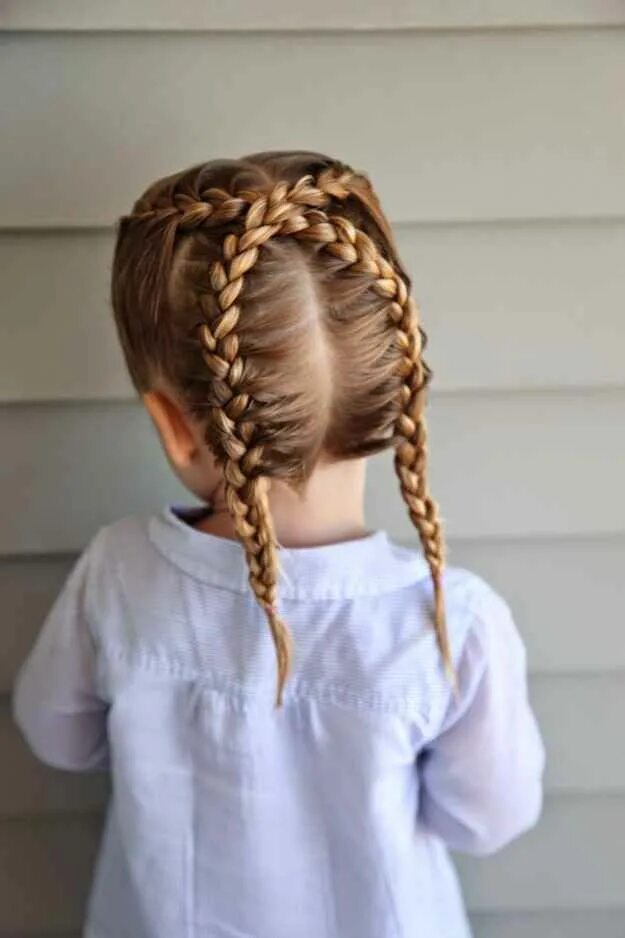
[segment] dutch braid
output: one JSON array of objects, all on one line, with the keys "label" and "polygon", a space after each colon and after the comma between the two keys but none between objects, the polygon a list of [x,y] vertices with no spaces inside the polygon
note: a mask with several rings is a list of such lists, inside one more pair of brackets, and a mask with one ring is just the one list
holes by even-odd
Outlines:
[{"label": "dutch braid", "polygon": [[[397,442],[394,465],[399,480],[402,496],[408,507],[410,517],[417,530],[431,574],[434,591],[434,624],[437,641],[448,675],[455,686],[455,679],[445,619],[442,576],[444,565],[444,541],[437,504],[428,493],[426,473],[427,457],[427,429],[423,411],[429,371],[422,358],[423,339],[418,323],[418,311],[403,279],[380,253],[370,237],[344,218],[333,216],[327,220],[334,229],[334,235],[326,245],[326,249],[350,265],[352,270],[370,273],[374,279],[372,287],[378,295],[389,300],[388,315],[396,330],[397,342],[402,354],[399,371],[403,378],[400,394],[401,409],[396,425]],[[304,231],[299,237],[307,236]]]},{"label": "dutch braid", "polygon": [[[267,499],[267,478],[262,475],[262,447],[254,444],[254,423],[246,418],[253,403],[244,386],[245,364],[239,352],[237,332],[240,315],[239,299],[246,275],[256,263],[261,246],[277,235],[315,242],[354,271],[367,273],[373,278],[372,289],[388,302],[388,312],[401,354],[400,414],[397,419],[395,467],[410,516],[418,532],[434,585],[434,624],[437,640],[447,671],[453,675],[445,621],[442,582],[444,547],[437,505],[428,493],[426,480],[427,438],[423,409],[429,371],[422,359],[422,336],[417,319],[417,309],[403,278],[380,252],[370,237],[342,216],[329,215],[323,210],[333,198],[341,201],[350,195],[350,173],[337,174],[327,169],[316,178],[304,175],[292,187],[281,181],[267,194],[254,190],[239,190],[235,196],[221,190],[206,190],[198,202],[184,195],[165,210],[181,231],[243,218],[243,233],[227,235],[223,243],[223,260],[213,263],[210,284],[221,311],[215,323],[203,322],[198,331],[203,357],[214,378],[215,390],[221,406],[213,407],[209,418],[223,454],[227,504],[247,558],[250,584],[268,619],[277,654],[278,672],[277,705],[281,703],[290,663],[291,649],[289,630],[277,611],[278,558],[277,545]],[[164,211],[156,207],[141,214],[149,222]]]},{"label": "dutch braid", "polygon": [[[434,590],[434,623],[438,644],[449,673],[453,676],[445,623],[442,582],[444,547],[437,505],[429,495],[426,482],[427,434],[423,413],[429,370],[422,357],[424,335],[418,323],[418,309],[409,294],[410,282],[399,261],[388,223],[366,176],[337,163],[312,174],[296,176],[297,182],[259,183],[252,187],[191,184],[178,187],[175,181],[151,188],[135,205],[132,214],[122,219],[122,231],[139,225],[135,266],[139,305],[153,310],[152,326],[157,326],[161,300],[169,282],[177,234],[228,226],[229,232],[222,243],[221,258],[210,266],[210,296],[200,293],[198,300],[204,314],[197,330],[202,356],[212,376],[208,434],[224,466],[227,504],[237,533],[245,549],[251,586],[268,619],[278,657],[278,700],[280,704],[290,662],[289,631],[277,612],[278,550],[268,503],[268,472],[263,465],[262,427],[258,434],[254,415],[261,409],[246,386],[246,364],[240,352],[238,330],[240,315],[239,299],[246,275],[258,261],[260,248],[276,235],[310,242],[339,261],[334,270],[348,270],[371,277],[371,289],[385,301],[385,311],[399,351],[397,370],[401,381],[398,397],[398,410],[386,426],[394,429],[395,465],[403,497],[419,536],[431,573]],[[352,197],[379,231],[379,248],[370,236],[342,215],[328,214],[332,200],[342,203]],[[158,244],[158,264],[155,270],[146,237]],[[127,319],[124,328],[134,329],[134,318]],[[215,300],[220,313],[214,318]]]},{"label": "dutch braid", "polygon": [[[239,353],[239,342],[236,332],[241,311],[237,301],[243,287],[244,276],[257,261],[260,247],[276,234],[294,234],[308,227],[308,222],[300,207],[319,204],[328,198],[319,189],[311,186],[309,177],[304,177],[291,189],[284,183],[277,184],[268,196],[247,191],[235,201],[247,206],[243,234],[227,234],[223,244],[223,261],[214,262],[211,271],[211,285],[221,312],[212,329],[207,322],[200,325],[199,334],[204,359],[215,380],[216,390],[221,406],[213,408],[210,415],[212,426],[225,458],[224,467],[226,501],[238,535],[244,547],[249,570],[249,581],[256,597],[266,614],[276,649],[278,668],[277,704],[281,705],[283,689],[288,675],[291,652],[290,632],[276,610],[278,571],[277,545],[267,499],[267,480],[262,475],[262,447],[253,444],[254,424],[244,418],[252,403],[243,386],[245,364]],[[188,205],[184,210],[194,225],[201,212]],[[215,214],[208,210],[205,217],[211,221]]]}]

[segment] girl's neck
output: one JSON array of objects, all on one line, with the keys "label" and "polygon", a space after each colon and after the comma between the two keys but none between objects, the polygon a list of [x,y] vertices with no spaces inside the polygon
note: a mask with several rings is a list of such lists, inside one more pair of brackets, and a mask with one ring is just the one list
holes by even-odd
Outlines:
[{"label": "girl's neck", "polygon": [[[364,498],[365,464],[363,459],[317,467],[309,481],[305,493],[300,496],[284,483],[277,481],[272,483],[269,495],[270,508],[278,541],[285,547],[309,547],[349,540],[364,536],[368,533],[364,517]],[[213,512],[197,523],[198,529],[223,537],[235,538],[236,534],[220,490],[211,504]]]}]

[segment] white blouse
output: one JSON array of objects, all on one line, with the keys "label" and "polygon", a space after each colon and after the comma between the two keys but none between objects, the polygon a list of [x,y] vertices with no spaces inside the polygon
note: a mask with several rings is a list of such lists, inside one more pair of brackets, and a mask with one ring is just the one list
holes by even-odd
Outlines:
[{"label": "white blouse", "polygon": [[527,697],[525,652],[506,603],[482,578],[461,568],[449,568],[445,578],[448,626],[459,679],[459,694],[455,697],[443,671],[428,614],[432,583],[420,553],[396,546],[382,530],[338,545],[281,550],[280,608],[294,635],[295,663],[282,710],[273,708],[276,678],[274,652],[264,616],[250,592],[242,546],[191,527],[194,509],[168,508],[156,516],[126,518],[100,531],[77,563],[18,678],[14,696],[14,716],[36,754],[54,766],[76,770],[111,769],[112,794],[89,906],[85,938],[467,938],[469,927],[447,847],[480,855],[495,851],[536,822],[540,812],[544,750]]}]

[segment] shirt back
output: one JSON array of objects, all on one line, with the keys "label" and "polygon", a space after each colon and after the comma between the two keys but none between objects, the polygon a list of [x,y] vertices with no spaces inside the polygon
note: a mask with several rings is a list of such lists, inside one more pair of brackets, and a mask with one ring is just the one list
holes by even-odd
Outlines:
[{"label": "shirt back", "polygon": [[470,934],[447,846],[479,854],[495,850],[535,822],[540,809],[544,751],[527,698],[524,650],[506,603],[483,579],[465,570],[450,567],[444,575],[448,625],[459,686],[455,695],[442,667],[430,619],[432,584],[422,554],[396,546],[382,530],[339,545],[281,550],[280,609],[294,636],[295,660],[282,708],[275,709],[276,659],[263,613],[249,589],[243,549],[237,542],[200,532],[190,525],[195,511],[169,508],[155,517],[123,519],[100,532],[78,562],[19,677],[14,696],[16,718],[35,751],[50,764],[73,769],[111,768],[113,786],[85,930],[88,938],[427,938]]}]

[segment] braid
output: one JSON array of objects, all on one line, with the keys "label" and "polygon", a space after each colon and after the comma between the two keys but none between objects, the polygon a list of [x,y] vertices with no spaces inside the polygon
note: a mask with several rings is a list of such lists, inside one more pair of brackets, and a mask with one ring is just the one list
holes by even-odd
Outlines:
[{"label": "braid", "polygon": [[402,496],[408,507],[410,517],[418,532],[431,575],[434,589],[434,625],[438,644],[447,672],[454,687],[456,683],[445,618],[442,575],[445,561],[444,541],[437,504],[429,494],[426,479],[427,449],[427,428],[423,412],[425,391],[430,373],[422,358],[422,333],[418,326],[417,309],[413,299],[408,296],[403,303],[397,301],[397,327],[404,351],[402,366],[404,378],[401,389],[402,409],[396,425],[399,442],[396,446],[394,464],[400,483]]},{"label": "braid", "polygon": [[289,235],[300,241],[312,242],[342,262],[341,268],[372,276],[371,288],[388,303],[389,325],[394,329],[401,356],[398,369],[402,380],[399,397],[400,412],[395,422],[395,467],[411,518],[419,534],[434,586],[434,624],[439,650],[453,680],[453,671],[445,622],[442,577],[444,561],[443,539],[437,506],[428,493],[426,481],[427,437],[423,413],[424,397],[429,371],[421,356],[423,337],[403,271],[384,257],[370,236],[343,217],[325,212],[331,200],[343,201],[351,195],[362,200],[368,198],[365,178],[348,170],[327,168],[314,178],[305,174],[293,185],[280,181],[270,190],[240,189],[233,195],[218,187],[201,191],[199,199],[177,193],[164,205],[138,202],[128,221],[139,219],[151,227],[166,223],[168,232],[187,231],[242,220],[242,232],[226,234],[222,247],[222,258],[211,266],[210,286],[219,306],[219,315],[209,322],[209,314],[196,330],[204,360],[213,377],[212,384],[217,404],[209,409],[209,435],[224,466],[226,503],[245,551],[251,588],[266,615],[276,649],[278,673],[277,706],[281,704],[292,656],[289,630],[277,611],[278,547],[268,503],[268,477],[263,467],[263,446],[257,443],[253,411],[259,407],[245,388],[246,361],[241,357],[237,332],[241,313],[239,301],[246,274],[256,265],[261,247],[274,237]]},{"label": "braid", "polygon": [[[402,277],[397,274],[391,263],[382,256],[370,238],[342,217],[330,217],[328,221],[335,232],[325,247],[329,252],[345,261],[355,271],[369,272],[374,278],[373,288],[379,295],[389,300],[389,317],[396,330],[398,344],[402,354],[400,372],[403,378],[400,393],[401,410],[396,425],[397,444],[394,465],[400,483],[402,496],[408,507],[411,520],[416,527],[431,574],[434,591],[434,611],[433,620],[438,646],[452,684],[456,685],[445,619],[442,575],[444,566],[444,541],[437,505],[428,492],[426,477],[427,451],[427,429],[423,413],[425,391],[430,373],[422,357],[422,333],[418,325],[417,308]],[[297,236],[310,237],[310,230]],[[321,226],[317,226],[316,233],[321,234]]]},{"label": "braid", "polygon": [[311,186],[306,176],[290,189],[283,183],[277,184],[268,196],[245,191],[242,196],[247,206],[243,234],[228,234],[223,243],[223,260],[214,263],[211,272],[211,285],[221,311],[213,328],[204,322],[198,330],[204,359],[213,376],[221,406],[212,408],[211,423],[224,457],[225,494],[227,503],[236,531],[245,549],[251,588],[266,614],[277,654],[278,674],[277,706],[281,705],[284,686],[288,676],[291,654],[290,634],[277,609],[277,590],[278,572],[277,545],[267,499],[267,480],[262,474],[262,446],[254,445],[254,423],[246,417],[254,403],[244,389],[245,362],[239,353],[239,341],[236,333],[240,316],[240,307],[237,302],[243,286],[245,276],[257,261],[260,247],[278,233],[293,234],[306,228],[308,223],[301,206],[318,204],[327,198],[320,190]]}]

